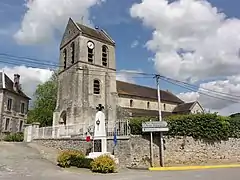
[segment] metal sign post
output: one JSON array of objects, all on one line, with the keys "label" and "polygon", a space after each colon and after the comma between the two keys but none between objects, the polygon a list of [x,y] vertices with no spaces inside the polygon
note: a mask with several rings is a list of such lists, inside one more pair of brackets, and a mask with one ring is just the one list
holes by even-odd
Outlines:
[{"label": "metal sign post", "polygon": [[[151,162],[151,166],[153,166],[153,132],[160,132],[162,135],[162,132],[165,132],[169,130],[169,128],[167,126],[167,122],[163,121],[151,121],[147,122],[143,122],[142,125],[142,131],[145,132],[150,132],[150,148]],[[163,150],[164,152],[163,145],[163,139],[162,137],[160,144],[161,142],[159,149],[160,147],[160,165],[163,166]]]},{"label": "metal sign post", "polygon": [[150,132],[150,149],[151,163],[151,167],[153,167],[153,134],[154,133]]}]

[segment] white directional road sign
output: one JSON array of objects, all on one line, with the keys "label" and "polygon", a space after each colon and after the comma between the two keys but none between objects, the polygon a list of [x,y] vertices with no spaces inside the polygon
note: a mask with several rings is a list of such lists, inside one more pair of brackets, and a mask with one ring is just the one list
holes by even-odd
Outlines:
[{"label": "white directional road sign", "polygon": [[170,129],[167,126],[167,122],[165,121],[149,121],[147,122],[143,122],[142,125],[142,131],[145,132],[162,132],[167,131]]}]

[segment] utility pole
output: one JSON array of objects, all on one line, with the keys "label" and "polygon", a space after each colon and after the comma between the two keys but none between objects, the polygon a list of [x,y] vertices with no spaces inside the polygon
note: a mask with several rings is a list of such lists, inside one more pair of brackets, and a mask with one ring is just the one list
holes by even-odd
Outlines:
[{"label": "utility pole", "polygon": [[[161,104],[161,98],[160,89],[160,85],[159,78],[160,80],[160,75],[157,75],[155,76],[156,80],[158,95],[158,105],[159,117],[159,121],[162,121]],[[164,133],[160,132],[160,149],[159,147],[160,151],[160,166],[163,167],[164,165],[164,149],[163,138],[163,134]]]}]

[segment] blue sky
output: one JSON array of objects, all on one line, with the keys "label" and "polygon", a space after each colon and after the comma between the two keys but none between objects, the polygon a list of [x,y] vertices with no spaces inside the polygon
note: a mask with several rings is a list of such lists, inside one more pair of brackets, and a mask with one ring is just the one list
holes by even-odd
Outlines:
[{"label": "blue sky", "polygon": [[[90,15],[89,19],[95,24],[106,30],[116,42],[116,52],[117,70],[140,70],[149,73],[156,73],[156,65],[149,59],[154,58],[155,53],[146,48],[146,42],[152,39],[152,33],[154,28],[144,26],[140,19],[131,17],[130,10],[134,3],[141,3],[141,0],[107,0],[100,5],[91,7],[89,11]],[[0,0],[0,53],[6,53],[18,56],[30,57],[42,60],[50,61],[58,63],[58,57],[59,55],[58,48],[61,38],[61,32],[55,31],[55,40],[42,44],[37,44],[23,45],[17,43],[13,36],[20,28],[23,19],[27,9],[24,5],[25,1],[23,0]],[[238,7],[240,7],[240,0],[209,0],[212,6],[216,7],[229,17],[240,18],[240,12]],[[169,89],[175,93],[186,92],[187,90],[161,81],[161,88],[165,89]],[[201,78],[196,83],[197,85],[208,82],[211,80],[220,80],[219,74],[214,74],[214,76],[205,77],[201,71]],[[136,83],[152,86],[156,85],[154,79],[148,78],[139,78],[134,79]],[[29,65],[19,61],[18,65]],[[11,66],[8,64],[1,64],[0,67],[7,66]],[[227,73],[224,77],[236,74],[231,74]],[[132,46],[134,41],[137,42],[133,48]],[[5,60],[4,58],[0,56],[0,61]],[[37,65],[34,67],[43,68]],[[176,66],[173,62],[172,67]],[[197,69],[196,72],[201,70]],[[166,71],[162,69],[164,73]],[[138,14],[139,17],[142,16]]]}]

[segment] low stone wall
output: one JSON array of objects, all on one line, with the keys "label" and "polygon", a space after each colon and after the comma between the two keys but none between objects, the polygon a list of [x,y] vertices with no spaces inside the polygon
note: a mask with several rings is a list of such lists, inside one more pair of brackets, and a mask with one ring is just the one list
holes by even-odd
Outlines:
[{"label": "low stone wall", "polygon": [[[214,164],[231,163],[235,163],[240,162],[240,139],[229,139],[228,141],[224,141],[217,143],[211,144],[197,140],[197,141],[190,137],[179,137],[175,138],[165,138],[165,145],[164,158],[166,166],[187,165],[195,165]],[[143,166],[148,166],[150,161],[150,144],[149,137],[145,136],[144,137],[140,136],[136,136],[133,138],[131,138],[131,152],[132,161],[131,159],[132,166],[140,167]],[[154,138],[153,152],[154,156],[154,165],[159,167],[159,153],[160,155],[159,146],[160,139],[159,136]]]},{"label": "low stone wall", "polygon": [[[86,140],[84,139],[77,138],[73,139],[69,138],[69,139],[64,138],[62,139],[40,139],[32,141],[46,147],[53,148],[60,150],[74,149],[79,150],[86,154],[87,155],[90,153],[88,152],[92,152],[92,142],[86,142]],[[120,166],[122,167],[129,166],[130,164],[131,153],[129,144],[130,140],[129,138],[120,138],[122,139],[118,139],[118,143],[116,147],[114,149],[114,146],[113,139],[108,139],[107,142],[107,148],[108,152],[114,153],[114,154],[119,160]]]},{"label": "low stone wall", "polygon": [[[176,138],[165,138],[165,146],[164,157],[166,166],[181,165],[195,165],[210,164],[231,163],[235,163],[240,162],[240,139],[229,139],[229,141],[225,141],[218,143],[210,144],[200,141],[196,141],[190,137],[180,137]],[[121,167],[150,167],[150,142],[148,136],[133,136],[129,138],[118,139],[117,146],[113,150],[113,139],[108,139],[108,152],[114,153],[114,154],[119,160]],[[86,154],[92,150],[92,143],[86,141],[82,139],[50,139],[46,140],[36,140],[33,142],[39,143],[44,146],[51,147],[62,150],[65,149],[77,149],[81,150],[86,153]],[[154,136],[153,152],[154,156],[154,165],[157,166],[159,165],[159,136]]]}]

